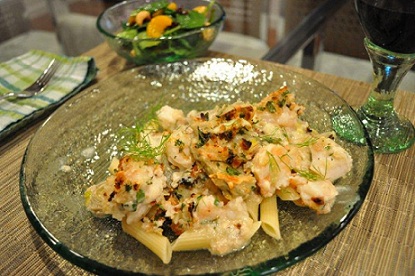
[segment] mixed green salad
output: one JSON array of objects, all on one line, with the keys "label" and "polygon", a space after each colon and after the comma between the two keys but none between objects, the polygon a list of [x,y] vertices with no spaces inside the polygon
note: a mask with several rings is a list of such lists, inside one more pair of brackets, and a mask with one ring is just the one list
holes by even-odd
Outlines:
[{"label": "mixed green salad", "polygon": [[194,29],[209,26],[213,19],[213,9],[214,1],[209,2],[207,6],[198,6],[192,9],[188,9],[178,6],[175,2],[171,2],[166,0],[161,0],[141,6],[134,10],[122,25],[122,31],[115,36],[122,40],[127,41],[124,46],[132,48],[129,54],[133,57],[144,54],[149,54],[148,50],[157,51],[150,54],[165,55],[171,55],[186,56],[188,52],[195,49],[194,43],[199,43],[198,40],[202,40],[202,44],[213,40],[214,28],[207,28],[198,33],[194,36],[184,36],[181,39],[181,35]]}]

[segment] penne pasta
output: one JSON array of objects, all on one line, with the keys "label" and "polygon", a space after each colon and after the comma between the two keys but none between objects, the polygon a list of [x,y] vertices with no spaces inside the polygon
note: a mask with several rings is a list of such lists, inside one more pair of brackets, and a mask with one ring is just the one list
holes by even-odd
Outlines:
[{"label": "penne pasta", "polygon": [[261,198],[254,197],[250,197],[246,199],[246,201],[247,209],[250,216],[254,221],[258,221],[259,219],[259,207]]},{"label": "penne pasta", "polygon": [[172,250],[175,251],[187,251],[205,249],[209,249],[210,247],[210,243],[211,239],[210,235],[205,232],[198,231],[192,230],[186,231],[177,238],[172,244]]},{"label": "penne pasta", "polygon": [[144,245],[161,259],[163,263],[168,264],[172,257],[172,248],[170,243],[168,239],[160,234],[152,232],[148,232],[144,230],[140,227],[141,223],[140,222],[127,224],[124,218],[122,221],[122,228],[125,232],[133,237],[137,240]]},{"label": "penne pasta", "polygon": [[281,239],[281,235],[280,232],[278,215],[277,198],[275,194],[274,195],[270,197],[264,198],[260,205],[260,219],[262,223],[262,227],[263,231],[272,237],[276,239]]},{"label": "penne pasta", "polygon": [[252,226],[250,236],[248,237],[252,238],[256,232],[257,232],[260,227],[261,227],[262,223],[261,221],[255,221]]}]

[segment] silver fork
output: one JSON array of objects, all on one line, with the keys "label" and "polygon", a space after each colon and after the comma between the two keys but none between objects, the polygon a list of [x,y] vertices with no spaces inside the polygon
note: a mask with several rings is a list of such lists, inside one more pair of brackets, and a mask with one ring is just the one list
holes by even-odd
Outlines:
[{"label": "silver fork", "polygon": [[19,99],[32,97],[42,92],[45,88],[51,79],[55,74],[60,65],[60,62],[55,59],[53,59],[35,82],[28,87],[26,88],[22,91],[15,92],[11,92],[1,95],[0,96],[0,100],[8,98],[19,98]]}]

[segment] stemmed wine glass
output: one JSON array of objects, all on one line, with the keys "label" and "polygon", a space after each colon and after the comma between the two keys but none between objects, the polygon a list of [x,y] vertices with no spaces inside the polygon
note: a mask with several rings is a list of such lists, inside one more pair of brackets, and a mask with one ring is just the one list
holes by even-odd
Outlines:
[{"label": "stemmed wine glass", "polygon": [[372,85],[370,94],[365,104],[356,111],[368,132],[375,151],[381,153],[394,153],[411,147],[415,140],[415,128],[409,120],[399,117],[394,108],[394,100],[396,91],[402,79],[415,64],[415,0],[354,0],[355,6],[366,37],[364,43],[373,66],[374,79]]}]

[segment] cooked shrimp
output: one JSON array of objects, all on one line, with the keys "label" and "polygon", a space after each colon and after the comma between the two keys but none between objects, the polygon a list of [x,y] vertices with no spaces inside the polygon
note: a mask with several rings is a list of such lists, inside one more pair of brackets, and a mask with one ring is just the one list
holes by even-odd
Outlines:
[{"label": "cooked shrimp", "polygon": [[153,204],[161,199],[163,195],[163,189],[166,185],[167,180],[160,164],[155,164],[149,165],[142,161],[136,161],[128,156],[124,156],[119,162],[118,169],[115,175],[108,177],[106,181],[101,184],[89,187],[90,199],[88,208],[97,215],[110,214],[118,220],[122,220],[124,216],[127,216],[127,222],[136,221],[140,219],[146,214]]},{"label": "cooked shrimp", "polygon": [[194,217],[198,219],[198,223],[195,224],[195,229],[209,233],[212,238],[210,242],[209,251],[213,254],[222,255],[239,250],[247,244],[258,229],[260,225],[260,222],[254,222],[250,217],[245,203],[241,197],[238,197],[230,201],[225,205],[221,202],[217,201],[214,197],[209,196],[207,197],[203,197],[199,202],[196,212],[194,213]]},{"label": "cooked shrimp", "polygon": [[319,181],[309,181],[304,185],[299,185],[297,188],[301,198],[298,203],[303,204],[314,210],[319,214],[325,214],[331,211],[332,206],[338,193],[334,185],[328,180],[323,180]]},{"label": "cooked shrimp", "polygon": [[298,116],[303,113],[303,107],[299,105],[294,102],[294,95],[290,93],[287,87],[283,87],[278,90],[270,94],[266,97],[262,99],[260,103],[256,105],[255,121],[256,120],[261,123],[270,123],[284,128],[286,127],[295,130],[298,126],[303,124],[298,120]]},{"label": "cooked shrimp", "polygon": [[185,119],[183,111],[178,109],[175,109],[167,105],[166,105],[156,112],[158,113],[156,114],[160,124],[164,129],[172,131],[173,130],[178,126],[186,123],[186,119]]},{"label": "cooked shrimp", "polygon": [[312,158],[310,169],[319,174],[320,174],[330,181],[334,181],[340,177],[344,176],[351,170],[352,166],[352,159],[345,149],[339,146],[336,142],[329,138],[324,137],[320,137],[316,142],[310,145],[310,147]]},{"label": "cooked shrimp", "polygon": [[218,199],[212,195],[208,195],[210,196],[201,196],[197,204],[197,206],[196,210],[194,214],[194,219],[200,223],[202,223],[205,221],[213,221],[219,218],[223,212],[222,208],[220,207],[223,207],[223,202],[218,201]]},{"label": "cooked shrimp", "polygon": [[252,172],[254,173],[261,195],[265,197],[269,197],[273,195],[277,189],[280,189],[289,185],[289,179],[291,175],[291,169],[288,165],[290,162],[290,157],[286,154],[288,153],[287,149],[280,145],[268,144],[260,149],[253,159],[252,162]]},{"label": "cooked shrimp", "polygon": [[169,138],[166,143],[166,154],[168,159],[170,163],[180,169],[185,170],[190,169],[195,161],[191,153],[190,149],[193,137],[194,136],[192,128],[188,126],[183,125],[174,130]]}]

